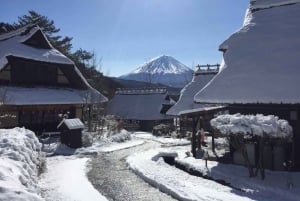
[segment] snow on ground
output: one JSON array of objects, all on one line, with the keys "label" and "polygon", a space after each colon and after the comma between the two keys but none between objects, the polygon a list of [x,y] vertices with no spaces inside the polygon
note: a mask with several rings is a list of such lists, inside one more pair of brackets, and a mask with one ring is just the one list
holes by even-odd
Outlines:
[{"label": "snow on ground", "polygon": [[41,151],[41,145],[33,132],[29,130],[22,128],[16,128],[12,129],[0,129],[0,201],[20,201],[22,200],[39,201],[43,200],[39,194],[40,194],[39,188],[36,184],[38,180],[38,175],[39,167],[41,167],[44,160],[44,155]]},{"label": "snow on ground", "polygon": [[[266,170],[266,178],[262,181],[259,177],[253,178],[249,178],[248,174],[248,170],[246,167],[230,164],[223,164],[213,161],[208,161],[208,170],[205,166],[205,161],[201,159],[196,159],[192,157],[180,157],[175,160],[187,169],[192,169],[202,173],[211,177],[215,180],[221,180],[225,181],[235,188],[241,189],[246,192],[255,196],[261,197],[264,196],[270,200],[299,200],[300,192],[300,173],[296,172],[290,172],[274,171]],[[293,189],[289,190],[288,185],[289,180],[293,182]],[[180,155],[183,156],[183,153]]]},{"label": "snow on ground", "polygon": [[131,147],[140,145],[144,143],[144,141],[142,140],[131,140],[126,142],[120,143],[118,143],[110,144],[102,147],[97,151],[102,152],[110,152],[122,149],[125,149]]},{"label": "snow on ground", "polygon": [[106,201],[107,199],[98,192],[92,185],[88,180],[86,174],[86,167],[88,158],[80,158],[73,156],[69,157],[59,156],[47,158],[47,163],[48,167],[46,172],[42,176],[40,181],[40,185],[43,191],[43,197],[50,201],[56,200],[57,201],[84,201],[88,200],[95,201]]},{"label": "snow on ground", "polygon": [[[204,160],[186,156],[186,151],[190,149],[190,146],[182,147],[174,147],[155,149],[133,155],[128,157],[127,161],[131,169],[145,180],[162,191],[172,195],[174,197],[183,200],[240,200],[261,200],[265,201],[270,200],[278,201],[283,200],[289,200],[293,201],[299,200],[300,192],[300,173],[292,172],[266,171],[266,177],[264,181],[259,178],[249,178],[247,168],[240,166],[229,164],[221,164],[214,161],[208,161],[208,168],[206,168]],[[186,170],[193,170],[213,178],[215,180],[222,180],[230,184],[233,188],[222,185],[213,181],[191,175],[173,166],[167,165],[159,156],[176,156],[175,161],[185,167]],[[290,190],[287,185],[289,182],[293,182],[293,188]],[[225,141],[221,139],[220,143]]]},{"label": "snow on ground", "polygon": [[167,149],[154,149],[141,153],[137,153],[127,158],[127,161],[131,169],[137,174],[152,185],[180,200],[232,200],[230,201],[253,200],[251,198],[243,196],[243,193],[223,185],[214,182],[206,179],[202,179],[198,177],[192,176],[185,172],[167,164],[162,160],[160,159],[156,161],[152,160],[155,156],[161,152],[167,152]]},{"label": "snow on ground", "polygon": [[[54,144],[44,145],[46,150],[53,155],[65,155],[63,156],[47,157],[47,171],[41,176],[40,184],[43,191],[43,197],[45,197],[47,201],[83,201],[87,200],[98,201],[108,200],[96,190],[88,180],[87,176],[86,176],[88,160],[87,156],[90,155],[95,155],[102,152],[110,152],[139,145],[144,143],[144,141],[132,139],[130,135],[126,130],[124,130],[107,138],[102,138],[94,142],[91,146],[77,149],[72,149],[62,144],[52,143]],[[82,156],[87,155],[86,157]]]},{"label": "snow on ground", "polygon": [[[214,161],[208,161],[208,166],[206,169],[204,160],[186,156],[186,152],[190,149],[190,146],[170,146],[172,147],[158,148],[134,154],[128,157],[127,161],[131,169],[145,180],[162,191],[172,195],[174,197],[183,200],[216,200],[220,201],[261,200],[265,201],[270,200],[275,201],[284,200],[299,201],[300,191],[300,173],[292,172],[266,171],[266,177],[264,181],[258,178],[249,178],[246,167],[229,164],[221,164]],[[120,139],[128,139],[128,133],[123,131],[112,140],[103,140],[88,148],[74,150],[61,145],[59,148],[62,153],[67,152],[74,154],[71,156],[56,156],[47,158],[47,170],[41,175],[39,183],[37,173],[44,156],[41,152],[41,145],[38,141],[33,132],[22,128],[16,128],[12,129],[0,129],[0,200],[7,201],[14,200],[18,201],[25,200],[39,201],[46,200],[66,201],[97,200],[101,201],[106,200],[91,184],[86,177],[88,157],[83,155],[114,151],[143,143],[144,141],[135,139],[121,143],[111,142]],[[164,162],[162,156],[176,157],[175,162],[181,165],[186,169],[196,171],[216,180],[221,180],[229,183],[231,187],[222,185],[213,181],[199,177],[193,176],[179,169]],[[134,137],[157,141],[163,145],[169,143],[170,138],[155,137],[148,133],[142,133],[138,132],[133,135]],[[216,141],[216,145],[221,144],[227,141],[221,138]],[[180,144],[181,140],[172,139],[174,144]],[[208,149],[211,140],[207,137]],[[292,184],[292,188],[288,188],[288,184]],[[40,193],[40,186],[43,193]]]},{"label": "snow on ground", "polygon": [[147,140],[152,140],[158,142],[159,142],[165,146],[182,146],[191,144],[191,142],[190,141],[185,139],[181,139],[166,137],[160,137],[154,136],[150,133],[144,132],[135,132],[131,135],[134,136],[132,137],[139,138]]},{"label": "snow on ground", "polygon": [[[0,200],[3,201],[30,201],[41,201],[45,200],[54,201],[81,201],[85,200],[102,201],[107,199],[100,194],[92,185],[88,180],[86,175],[87,169],[88,158],[81,155],[96,154],[100,152],[108,152],[126,148],[144,143],[142,140],[130,140],[130,134],[124,130],[119,133],[108,138],[102,139],[93,144],[92,146],[80,149],[72,149],[59,143],[59,139],[51,139],[48,144],[41,145],[32,131],[22,128],[16,128],[12,129],[0,129]],[[40,179],[37,171],[43,171],[40,169],[44,163],[46,159],[46,171],[41,174]],[[50,155],[73,155],[71,156],[57,156],[45,158],[45,153],[42,152],[42,148]]]}]

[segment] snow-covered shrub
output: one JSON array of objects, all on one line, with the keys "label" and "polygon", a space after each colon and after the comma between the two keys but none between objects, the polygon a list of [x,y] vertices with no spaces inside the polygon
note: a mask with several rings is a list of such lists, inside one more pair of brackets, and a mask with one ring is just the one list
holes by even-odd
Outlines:
[{"label": "snow-covered shrub", "polygon": [[1,129],[0,132],[0,190],[1,188],[0,199],[1,201],[12,200],[16,201],[21,200],[42,200],[40,196],[38,196],[39,192],[37,184],[38,176],[44,166],[45,162],[45,156],[41,150],[42,146],[33,132],[29,130],[22,128],[16,128],[12,129]]},{"label": "snow-covered shrub", "polygon": [[105,124],[107,128],[108,134],[109,135],[116,134],[114,133],[119,133],[123,127],[123,121],[118,117],[111,115],[109,115],[105,117]]},{"label": "snow-covered shrub", "polygon": [[111,136],[110,137],[109,139],[113,142],[119,142],[117,143],[123,142],[129,140],[131,140],[131,136],[129,132],[127,130],[123,129],[120,131],[121,132]]},{"label": "snow-covered shrub", "polygon": [[229,114],[219,116],[211,120],[211,126],[219,131],[224,135],[229,135],[242,134],[246,137],[256,136],[276,138],[292,138],[292,128],[286,120],[279,119],[277,116],[271,115],[265,116],[261,114],[253,115],[242,115],[238,113],[238,114],[229,115]]},{"label": "snow-covered shrub", "polygon": [[241,153],[248,168],[250,178],[251,177],[256,176],[258,171],[254,174],[252,165],[251,165],[247,151],[245,143],[245,139],[251,138],[255,138],[258,145],[258,156],[257,171],[259,168],[262,180],[265,177],[263,160],[264,144],[266,140],[275,139],[279,139],[282,141],[289,141],[292,137],[292,128],[286,120],[280,119],[276,116],[272,115],[265,116],[261,114],[253,115],[242,115],[238,113],[238,114],[229,115],[229,114],[219,116],[215,118],[210,121],[212,127],[217,130],[223,135],[229,138],[231,145]]},{"label": "snow-covered shrub", "polygon": [[171,130],[171,127],[169,125],[165,124],[160,124],[153,127],[153,135],[161,136],[164,135],[169,135]]},{"label": "snow-covered shrub", "polygon": [[83,132],[82,130],[82,145],[83,147],[87,147],[91,146],[94,141],[94,135],[96,135],[95,132],[88,132],[84,130]]}]

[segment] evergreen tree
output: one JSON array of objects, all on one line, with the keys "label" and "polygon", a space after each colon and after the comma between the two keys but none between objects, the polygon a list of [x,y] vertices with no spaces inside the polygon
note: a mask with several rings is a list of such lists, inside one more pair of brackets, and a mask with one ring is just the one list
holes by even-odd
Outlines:
[{"label": "evergreen tree", "polygon": [[6,33],[12,31],[16,29],[16,27],[14,25],[2,22],[0,22],[0,34]]},{"label": "evergreen tree", "polygon": [[43,31],[54,48],[58,49],[59,51],[68,56],[72,55],[71,54],[72,43],[71,45],[72,38],[70,37],[64,37],[57,35],[56,35],[60,30],[61,29],[55,27],[54,22],[54,21],[49,19],[49,18],[38,13],[32,10],[31,10],[27,13],[29,14],[23,15],[18,17],[18,23],[14,23],[16,27],[20,27],[24,26],[28,24],[35,24],[39,26]]}]

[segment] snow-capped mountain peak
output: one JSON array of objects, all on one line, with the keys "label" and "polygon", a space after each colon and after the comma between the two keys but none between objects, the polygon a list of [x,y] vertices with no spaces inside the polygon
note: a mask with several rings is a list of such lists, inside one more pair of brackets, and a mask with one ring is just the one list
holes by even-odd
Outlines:
[{"label": "snow-capped mountain peak", "polygon": [[141,73],[160,74],[169,74],[167,73],[174,74],[178,74],[186,72],[191,70],[189,68],[172,57],[170,56],[163,55],[152,59],[151,60],[146,62],[130,73],[136,74],[137,73]]},{"label": "snow-capped mountain peak", "polygon": [[193,71],[189,68],[174,58],[170,56],[163,55],[152,59],[146,62],[128,74],[120,77],[121,79],[141,81],[146,82],[163,84],[169,86],[176,87],[180,88],[184,86],[192,79]]}]

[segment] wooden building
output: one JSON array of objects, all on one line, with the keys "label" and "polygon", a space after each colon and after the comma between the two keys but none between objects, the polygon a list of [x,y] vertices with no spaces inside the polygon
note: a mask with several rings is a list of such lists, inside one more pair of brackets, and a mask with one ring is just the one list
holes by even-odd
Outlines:
[{"label": "wooden building", "polygon": [[299,91],[300,81],[299,77],[300,73],[299,65],[300,61],[299,53],[300,51],[300,30],[299,26],[300,12],[300,2],[293,3],[284,1],[272,2],[267,2],[251,1],[250,7],[247,12],[243,27],[221,44],[219,49],[223,52],[223,62],[221,66],[221,71],[208,86],[201,90],[195,97],[195,101],[201,103],[213,103],[228,104],[230,113],[275,115],[282,119],[288,120],[293,129],[293,146],[286,150],[287,160],[291,159],[294,163],[294,169],[300,169],[300,95]]},{"label": "wooden building", "polygon": [[68,116],[68,118],[81,118],[83,105],[93,104],[97,104],[107,101],[106,97],[90,86],[77,68],[71,60],[57,50],[53,48],[40,28],[34,25],[28,25],[15,31],[0,35],[0,100],[1,104],[0,109],[0,127],[7,128],[18,126],[23,126],[38,133],[45,131],[55,131],[58,124],[61,120],[63,115]]},{"label": "wooden building", "polygon": [[127,89],[118,89],[114,97],[108,102],[105,112],[108,115],[114,115],[121,118],[124,122],[124,128],[131,130],[152,131],[153,127],[157,125],[162,123],[169,124],[173,124],[172,117],[166,116],[165,112],[168,108],[171,101],[168,97],[167,92],[165,88],[131,88]]},{"label": "wooden building", "polygon": [[81,120],[77,118],[73,118],[75,119],[63,119],[59,124],[57,127],[57,128],[61,133],[61,142],[72,148],[77,148],[82,147],[82,131],[84,128],[85,127]]}]

